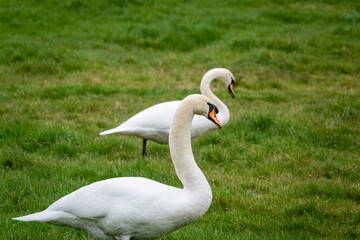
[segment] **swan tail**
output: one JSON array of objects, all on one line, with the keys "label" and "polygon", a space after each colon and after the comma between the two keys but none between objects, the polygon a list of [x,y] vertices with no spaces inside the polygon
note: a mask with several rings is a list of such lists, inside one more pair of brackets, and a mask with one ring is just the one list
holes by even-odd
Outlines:
[{"label": "swan tail", "polygon": [[118,132],[118,129],[116,128],[108,130],[107,130],[100,133],[99,135],[102,135],[100,136],[105,135],[112,134]]},{"label": "swan tail", "polygon": [[27,222],[31,221],[46,222],[54,222],[57,220],[67,218],[73,218],[73,214],[72,216],[71,214],[59,211],[52,211],[46,210],[44,211],[19,217],[11,219],[21,221]]},{"label": "swan tail", "polygon": [[122,134],[128,134],[130,135],[139,131],[139,129],[127,126],[121,125],[115,128],[104,131],[99,134],[100,135],[106,135],[115,133]]}]

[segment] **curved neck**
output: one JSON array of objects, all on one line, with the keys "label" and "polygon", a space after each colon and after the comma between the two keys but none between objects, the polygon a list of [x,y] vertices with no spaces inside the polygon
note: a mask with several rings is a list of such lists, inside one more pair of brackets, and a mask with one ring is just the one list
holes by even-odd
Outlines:
[{"label": "curved neck", "polygon": [[219,77],[216,73],[216,72],[209,71],[203,76],[200,87],[200,90],[202,94],[210,98],[215,104],[218,107],[219,111],[218,118],[222,125],[225,125],[228,121],[230,117],[230,113],[227,107],[211,90],[210,86],[212,81],[218,77]]},{"label": "curved neck", "polygon": [[200,169],[197,165],[194,159],[191,146],[191,125],[194,115],[191,103],[190,105],[183,101],[178,108],[174,116],[172,124],[170,128],[169,139],[169,144],[171,156],[176,172],[185,189],[199,193],[206,192],[210,192],[211,195],[211,189],[204,175]]}]

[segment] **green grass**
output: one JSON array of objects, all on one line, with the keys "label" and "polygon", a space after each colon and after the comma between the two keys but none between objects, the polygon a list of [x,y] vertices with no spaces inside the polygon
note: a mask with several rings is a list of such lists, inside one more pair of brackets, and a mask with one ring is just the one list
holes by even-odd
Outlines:
[{"label": "green grass", "polygon": [[231,120],[222,130],[210,132],[192,142],[195,158],[213,188],[213,202],[208,212],[198,221],[162,238],[169,239],[360,239],[360,5],[358,1],[182,1],[85,1],[81,0],[53,1],[0,1],[0,179],[0,239],[92,239],[87,234],[76,230],[39,223],[21,223],[10,218],[42,210],[59,198],[87,184],[108,178],[124,176],[142,176],[176,186],[181,187],[171,163],[168,146],[149,143],[148,149],[149,157],[145,161],[141,156],[141,139],[122,136],[98,136],[99,132],[116,126],[137,112],[159,102],[183,98],[192,93],[199,93],[200,79],[206,71],[214,67],[226,67],[232,71],[237,81],[235,99],[231,99],[223,86],[215,81],[212,86],[216,93],[227,105],[231,113]]}]

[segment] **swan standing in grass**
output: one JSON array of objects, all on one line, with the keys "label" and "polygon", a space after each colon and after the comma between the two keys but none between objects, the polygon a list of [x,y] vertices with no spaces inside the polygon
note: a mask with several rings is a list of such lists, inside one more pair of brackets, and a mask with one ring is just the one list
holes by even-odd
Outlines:
[{"label": "swan standing in grass", "polygon": [[169,140],[171,157],[177,174],[183,185],[182,189],[163,184],[149,179],[138,177],[125,177],[109,179],[97,182],[81,188],[63,197],[51,205],[44,211],[17,218],[13,220],[46,222],[52,224],[73,227],[87,232],[97,239],[116,240],[145,239],[154,239],[178,229],[194,221],[203,215],[210,206],[212,199],[211,189],[204,175],[195,162],[191,147],[191,125],[194,114],[202,115],[214,122],[217,126],[221,127],[216,115],[219,111],[209,98],[203,95],[195,94],[185,98],[177,109],[170,129]]},{"label": "swan standing in grass", "polygon": [[[146,145],[148,139],[161,144],[168,144],[170,126],[177,107],[180,105],[181,101],[169,101],[152,106],[138,113],[117,127],[112,129],[101,132],[100,135],[105,135],[115,133],[126,135],[131,135],[139,137],[143,139],[143,148],[142,153],[145,158],[147,156]],[[200,87],[201,93],[211,99],[218,107],[220,112],[218,116],[219,121],[224,125],[229,121],[230,113],[227,107],[211,90],[210,85],[213,79],[217,79],[224,83],[227,87],[232,97],[234,97],[233,87],[235,84],[235,79],[232,73],[228,69],[220,68],[215,68],[210,70],[203,76]],[[195,116],[192,123],[191,130],[191,137],[193,138],[201,135],[209,130],[216,129],[216,127],[205,119],[199,116]]]}]

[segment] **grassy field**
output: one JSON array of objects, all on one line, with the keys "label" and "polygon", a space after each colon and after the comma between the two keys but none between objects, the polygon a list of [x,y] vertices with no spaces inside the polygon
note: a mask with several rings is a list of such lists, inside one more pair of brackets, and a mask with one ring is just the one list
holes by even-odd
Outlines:
[{"label": "grassy field", "polygon": [[99,132],[116,126],[137,112],[159,102],[180,99],[192,93],[199,93],[200,80],[206,71],[215,67],[229,68],[236,78],[235,99],[231,98],[222,84],[214,82],[212,86],[215,92],[227,105],[231,113],[231,120],[222,130],[212,131],[193,141],[194,156],[213,188],[213,202],[208,212],[196,222],[162,238],[166,240],[201,239],[360,239],[360,1],[317,1],[201,1],[111,1],[59,0],[37,1],[0,1],[0,239],[93,239],[81,231],[39,223],[21,223],[10,218],[42,210],[59,198],[89,183],[109,178],[123,176],[142,176],[175,186],[181,187],[172,165],[167,145],[148,144],[148,157],[145,161],[141,155],[142,141],[137,138],[122,136],[98,136]]}]

